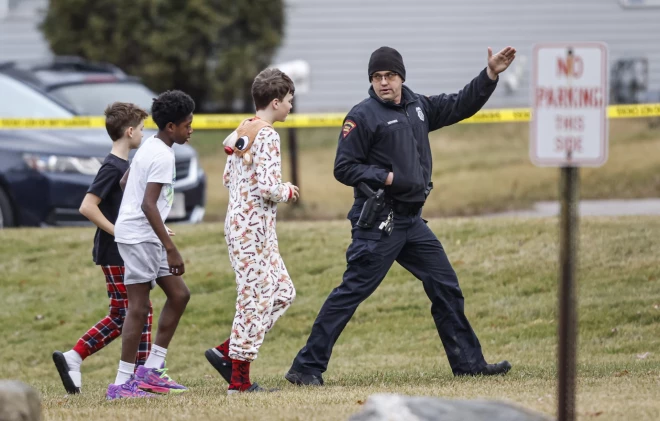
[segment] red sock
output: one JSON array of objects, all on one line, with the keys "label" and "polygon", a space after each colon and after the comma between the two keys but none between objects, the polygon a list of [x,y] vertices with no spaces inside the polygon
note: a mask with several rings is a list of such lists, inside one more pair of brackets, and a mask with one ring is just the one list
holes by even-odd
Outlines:
[{"label": "red sock", "polygon": [[90,355],[90,350],[86,347],[85,346],[83,341],[79,340],[73,348],[74,352],[75,350],[81,357],[83,361],[84,359]]},{"label": "red sock", "polygon": [[220,345],[215,348],[222,354],[224,359],[229,360],[230,360],[229,355],[229,347],[230,339],[228,339]]},{"label": "red sock", "polygon": [[249,373],[250,367],[250,362],[246,361],[236,360],[232,360],[232,373],[231,382],[229,386],[229,390],[235,390],[244,391],[248,389],[251,385]]}]

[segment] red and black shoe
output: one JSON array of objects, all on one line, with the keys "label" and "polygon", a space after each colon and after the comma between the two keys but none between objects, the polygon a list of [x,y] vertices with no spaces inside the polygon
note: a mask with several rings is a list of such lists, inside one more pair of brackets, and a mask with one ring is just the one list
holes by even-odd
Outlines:
[{"label": "red and black shoe", "polygon": [[245,389],[246,390],[234,389],[228,389],[227,394],[229,395],[243,393],[247,393],[270,392],[275,392],[281,390],[279,389],[267,389],[263,388],[256,383],[252,383],[249,388]]},{"label": "red and black shoe", "polygon": [[205,356],[208,361],[219,373],[227,382],[227,383],[231,383],[232,373],[232,363],[231,359],[216,348],[212,348],[205,351]]}]

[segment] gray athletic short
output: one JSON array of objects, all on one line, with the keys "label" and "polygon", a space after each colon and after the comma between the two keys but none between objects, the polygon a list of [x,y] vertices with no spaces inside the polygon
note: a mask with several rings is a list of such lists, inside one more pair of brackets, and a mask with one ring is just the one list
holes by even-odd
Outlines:
[{"label": "gray athletic short", "polygon": [[125,285],[145,283],[151,283],[152,289],[155,285],[156,278],[171,276],[167,259],[167,254],[162,244],[146,242],[145,243],[129,244],[117,243],[120,254],[124,262],[125,269],[124,282]]}]

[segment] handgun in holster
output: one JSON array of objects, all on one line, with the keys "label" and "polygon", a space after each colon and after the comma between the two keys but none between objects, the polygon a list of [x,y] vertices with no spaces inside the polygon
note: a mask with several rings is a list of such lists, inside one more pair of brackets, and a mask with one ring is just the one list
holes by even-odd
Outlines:
[{"label": "handgun in holster", "polygon": [[362,182],[358,185],[358,188],[363,194],[367,196],[367,200],[364,203],[357,225],[359,228],[368,229],[373,227],[377,216],[382,212],[385,206],[385,196],[384,189],[381,188],[374,192],[366,183]]}]

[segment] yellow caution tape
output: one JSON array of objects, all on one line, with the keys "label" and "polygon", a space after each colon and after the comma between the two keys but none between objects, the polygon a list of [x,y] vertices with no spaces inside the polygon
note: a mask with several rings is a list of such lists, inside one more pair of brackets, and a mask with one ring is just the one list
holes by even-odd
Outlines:
[{"label": "yellow caution tape", "polygon": [[487,109],[482,110],[473,116],[460,122],[461,124],[480,123],[490,123],[513,122],[528,122],[531,118],[531,110],[522,108],[518,109],[495,109],[491,110]]},{"label": "yellow caution tape", "polygon": [[[333,127],[341,127],[346,114],[340,113],[320,113],[316,114],[290,114],[285,122],[281,123],[275,123],[275,127],[292,128],[310,128]],[[235,129],[244,119],[254,116],[246,114],[208,114],[204,115],[194,115],[193,126],[194,130],[217,129]]]},{"label": "yellow caution tape", "polygon": [[654,104],[645,104],[619,105],[608,107],[608,118],[620,118],[643,117],[655,117],[660,116],[660,106],[659,102]]},{"label": "yellow caution tape", "polygon": [[[531,109],[520,108],[518,109],[508,109],[482,110],[470,118],[462,121],[459,123],[491,123],[514,122],[527,122],[531,120]],[[608,118],[612,119],[617,118],[629,118],[656,117],[660,117],[660,104],[656,103],[652,104],[613,105],[608,107]]]},{"label": "yellow caution tape", "polygon": [[[60,119],[42,119],[22,118],[0,119],[0,129],[60,129],[83,128],[105,128],[104,117],[79,117]],[[330,127],[337,128],[342,126],[345,117],[345,113],[311,113],[307,114],[290,114],[285,123],[276,123],[275,127],[292,128],[317,128]],[[517,122],[528,122],[531,118],[531,110],[527,108],[516,108],[512,109],[484,109],[470,118],[463,120],[460,124]],[[201,130],[235,129],[243,119],[253,116],[249,114],[198,114],[194,116],[193,129]],[[653,104],[613,105],[608,107],[608,118],[627,118],[660,117],[660,103]],[[148,119],[145,125],[149,128],[157,128],[152,120]]]},{"label": "yellow caution tape", "polygon": [[75,117],[73,118],[45,119],[43,118],[20,118],[0,119],[0,129],[57,129],[80,128],[92,128],[105,127],[105,117]]}]

